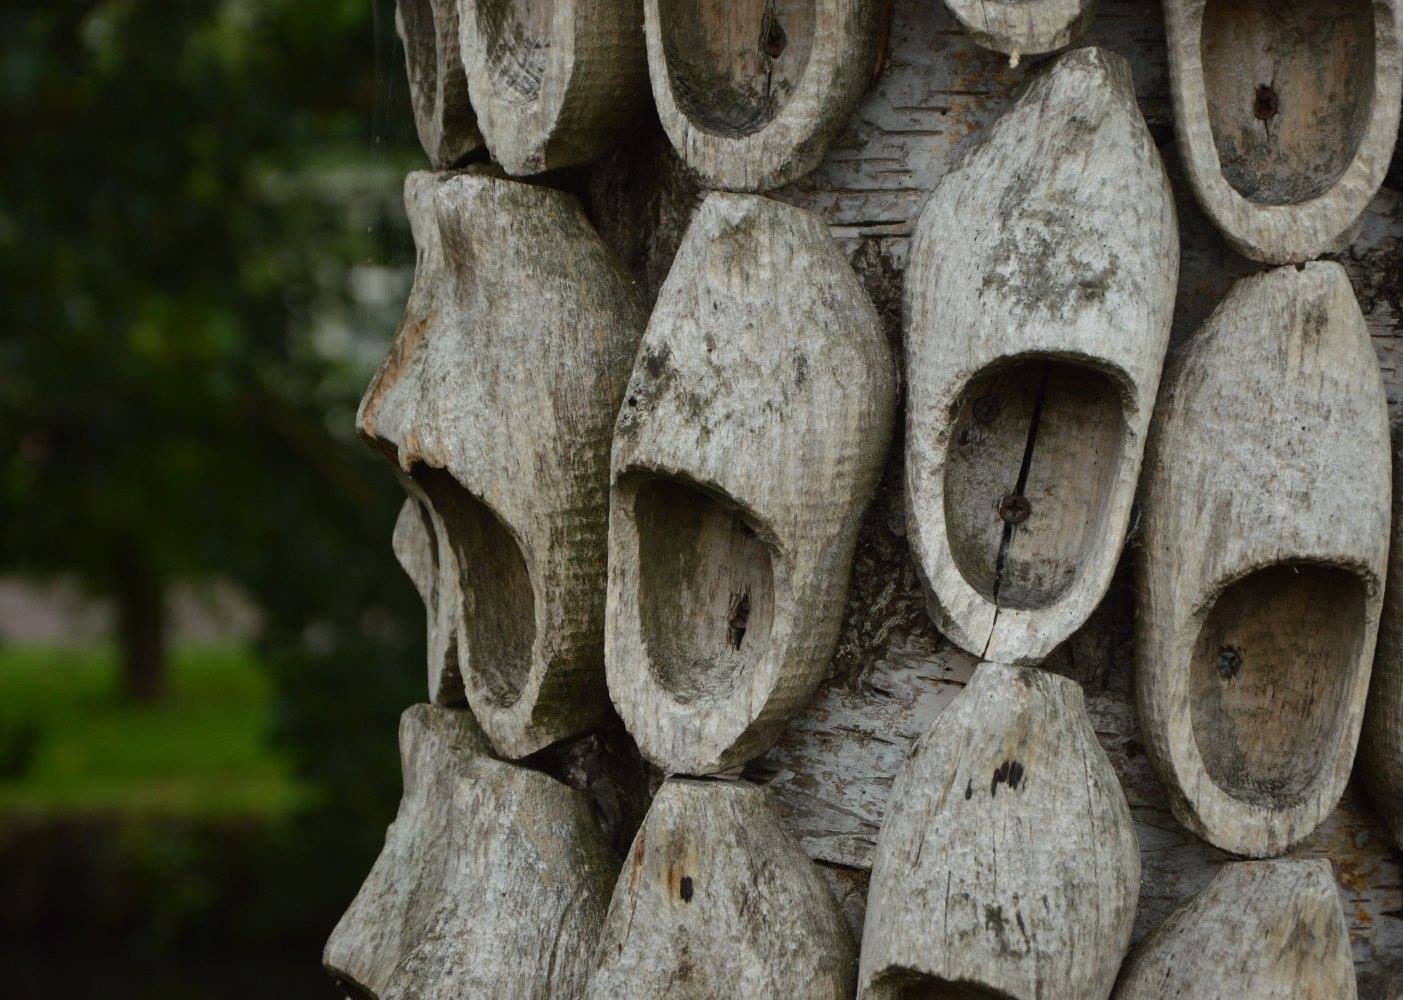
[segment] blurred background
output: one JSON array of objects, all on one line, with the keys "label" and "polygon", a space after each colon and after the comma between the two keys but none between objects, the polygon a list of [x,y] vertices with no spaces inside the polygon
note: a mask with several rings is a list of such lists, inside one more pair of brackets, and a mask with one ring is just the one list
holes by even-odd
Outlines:
[{"label": "blurred background", "polygon": [[399,199],[403,174],[423,162],[410,118],[391,0],[52,0],[0,8],[0,111],[7,140],[0,184],[0,833],[0,977],[8,997],[338,997],[314,957],[376,855],[400,792],[395,736],[398,713],[422,694],[422,607],[389,550],[399,487],[352,431],[356,401],[394,330],[414,259]]}]

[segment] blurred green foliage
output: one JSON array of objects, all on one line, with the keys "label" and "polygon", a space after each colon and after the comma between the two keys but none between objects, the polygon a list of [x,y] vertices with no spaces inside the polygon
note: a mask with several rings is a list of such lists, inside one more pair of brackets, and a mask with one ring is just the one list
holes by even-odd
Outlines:
[{"label": "blurred green foliage", "polygon": [[[412,260],[400,223],[399,188],[404,171],[419,162],[402,86],[376,86],[403,73],[384,0],[55,0],[0,8],[0,116],[7,138],[0,184],[0,565],[10,571],[72,573],[118,601],[181,577],[217,574],[241,584],[264,614],[256,655],[270,669],[276,693],[275,730],[317,806],[300,814],[276,868],[303,881],[283,894],[284,904],[333,921],[373,858],[398,795],[395,719],[422,691],[422,608],[390,554],[389,537],[400,495],[392,477],[353,436],[354,401],[394,324],[368,307],[357,289],[381,272],[366,266]],[[371,133],[377,102],[382,119],[395,122],[393,143]]]},{"label": "blurred green foliage", "polygon": [[170,694],[158,704],[130,704],[117,696],[115,655],[109,650],[0,647],[0,812],[10,817],[109,814],[195,818],[283,818],[302,804],[286,756],[266,740],[272,716],[272,692],[267,673],[246,649],[189,647],[173,655]]}]

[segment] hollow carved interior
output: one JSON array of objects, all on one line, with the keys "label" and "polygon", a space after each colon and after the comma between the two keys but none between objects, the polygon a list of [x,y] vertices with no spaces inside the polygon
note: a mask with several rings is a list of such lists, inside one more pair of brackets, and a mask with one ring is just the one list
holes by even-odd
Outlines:
[{"label": "hollow carved interior", "polygon": [[963,982],[952,982],[903,971],[887,977],[885,985],[895,990],[895,1000],[1010,1000],[1006,994]]},{"label": "hollow carved interior", "polygon": [[1296,802],[1331,767],[1364,633],[1366,588],[1359,576],[1342,568],[1285,562],[1262,569],[1227,587],[1218,597],[1201,628],[1193,651],[1190,691],[1193,734],[1209,778],[1237,799],[1280,809]]},{"label": "hollow carved interior", "polygon": [[438,51],[437,32],[430,0],[398,0],[398,12],[403,32],[407,74],[410,85],[410,96],[416,116],[425,121],[434,115],[436,96],[439,88],[438,73]]},{"label": "hollow carved interior", "polygon": [[476,686],[495,707],[508,707],[518,701],[530,672],[536,631],[534,594],[526,561],[516,538],[488,506],[465,489],[446,471],[418,465],[411,474],[426,495],[448,538],[439,541],[451,548],[458,571],[463,602],[461,613],[468,665]]},{"label": "hollow carved interior", "polygon": [[1372,104],[1375,46],[1374,16],[1370,0],[1298,0],[1289,4],[1264,0],[1209,0],[1205,9],[1200,43],[1209,119],[1224,177],[1241,195],[1260,204],[1279,205],[1305,202],[1327,191],[1353,160],[1367,127]]},{"label": "hollow carved interior", "polygon": [[769,643],[774,611],[774,583],[770,549],[730,502],[718,496],[679,482],[655,478],[639,483],[633,504],[639,547],[639,611],[642,634],[655,680],[681,702],[726,697],[760,660]]},{"label": "hollow carved interior", "polygon": [[505,100],[526,103],[535,100],[539,94],[549,59],[556,0],[479,0],[475,5],[478,31],[484,43],[486,59],[497,95]]},{"label": "hollow carved interior", "polygon": [[958,406],[946,456],[944,496],[947,537],[955,563],[970,586],[988,600],[1003,607],[1033,609],[1053,604],[1071,586],[1108,527],[1104,522],[1123,455],[1124,419],[1121,393],[1106,374],[1054,359],[1026,359],[988,369],[970,381]]},{"label": "hollow carved interior", "polygon": [[795,92],[807,68],[814,38],[816,0],[738,0],[722,4],[711,0],[659,0],[660,31],[671,83],[678,107],[689,119],[713,134],[739,136],[756,132],[770,122]]}]

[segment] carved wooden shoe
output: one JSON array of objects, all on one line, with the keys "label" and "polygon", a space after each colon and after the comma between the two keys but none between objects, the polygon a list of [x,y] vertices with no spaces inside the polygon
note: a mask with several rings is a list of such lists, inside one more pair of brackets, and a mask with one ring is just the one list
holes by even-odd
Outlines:
[{"label": "carved wooden shoe", "polygon": [[467,711],[420,705],[405,711],[399,727],[405,792],[382,852],[362,888],[328,940],[323,958],[326,968],[352,996],[374,1000],[522,1000],[573,1000],[586,983],[617,867],[585,796],[543,774],[490,759],[486,740]]},{"label": "carved wooden shoe", "polygon": [[945,634],[971,653],[994,662],[1036,664],[1082,624],[1105,593],[1122,547],[1170,328],[1178,270],[1178,235],[1172,195],[1155,147],[1136,106],[1128,66],[1118,55],[1083,48],[1059,57],[989,131],[988,138],[942,179],[920,217],[906,281],[908,402],[906,475],[911,540],[928,589],[932,616]]},{"label": "carved wooden shoe", "polygon": [[467,80],[459,54],[458,0],[396,0],[396,28],[405,51],[410,98],[419,139],[432,164],[438,168],[447,168],[459,163],[469,154],[481,147],[483,141],[470,101]]},{"label": "carved wooden shoe", "polygon": [[1375,808],[1380,814],[1399,849],[1403,851],[1403,456],[1395,453],[1393,464],[1393,524],[1386,586],[1377,647],[1359,747],[1359,771]]},{"label": "carved wooden shoe", "polygon": [[1276,264],[1305,261],[1344,248],[1359,217],[1384,180],[1398,130],[1401,77],[1399,0],[1303,0],[1287,4],[1253,0],[1166,0],[1165,7],[1176,126],[1185,169],[1200,204],[1236,250],[1251,258]]},{"label": "carved wooden shoe", "polygon": [[847,122],[873,75],[884,4],[875,0],[645,0],[648,66],[654,99],[663,126],[680,157],[708,186],[737,191],[762,191],[777,188],[812,171]]},{"label": "carved wooden shoe", "polygon": [[360,432],[408,478],[411,492],[425,501],[439,545],[440,594],[458,603],[456,649],[469,704],[499,753],[515,759],[595,725],[609,714],[603,675],[603,613],[606,576],[608,457],[613,424],[644,322],[640,292],[589,226],[575,200],[564,193],[484,176],[412,174],[406,184],[408,209],[419,255],[415,284],[388,358],[365,394],[358,420]]},{"label": "carved wooden shoe", "polygon": [[1094,12],[1098,0],[945,0],[946,5],[969,34],[982,46],[1013,56],[1044,54],[1066,48],[1082,34]]},{"label": "carved wooden shoe", "polygon": [[1332,262],[1273,270],[1239,282],[1183,351],[1161,394],[1145,483],[1144,547],[1140,566],[1137,689],[1146,747],[1180,821],[1225,851],[1257,857],[1282,853],[1313,831],[1339,800],[1354,758],[1379,620],[1388,539],[1390,490],[1388,417],[1379,369],[1364,321],[1344,270]]},{"label": "carved wooden shoe", "polygon": [[1140,860],[1129,809],[1112,767],[1092,728],[1078,683],[1040,670],[983,663],[965,690],[939,715],[899,772],[878,841],[864,932],[858,996],[864,1000],[1001,998],[1005,1000],[1106,1000],[1130,938],[1138,898]]},{"label": "carved wooden shoe", "polygon": [[1356,1000],[1356,981],[1348,929],[1329,861],[1281,861],[1224,864],[1207,888],[1181,906],[1140,944],[1123,969],[1114,1000]]},{"label": "carved wooden shoe", "polygon": [[492,157],[510,174],[522,175],[591,162],[609,149],[622,130],[645,112],[648,86],[640,0],[460,0],[461,49],[473,105]]},{"label": "carved wooden shoe", "polygon": [[[409,498],[402,505],[393,533],[393,551],[420,595],[426,609],[427,680],[430,700],[437,704],[455,704],[465,698],[458,660],[457,637],[462,598],[457,567],[451,563],[452,551],[440,551],[432,514],[426,499]],[[440,558],[451,561],[449,565],[440,566]]]},{"label": "carved wooden shoe", "polygon": [[599,963],[585,994],[586,1000],[631,1000],[664,996],[673,1000],[717,1000],[721,998],[803,998],[807,1000],[844,1000],[851,997],[858,956],[846,920],[814,866],[780,822],[761,788],[742,782],[671,779],[661,786],[637,835],[609,907],[599,949]]},{"label": "carved wooden shoe", "polygon": [[740,764],[769,746],[788,717],[810,697],[833,652],[859,522],[881,469],[892,423],[895,379],[890,353],[877,315],[850,267],[817,218],[802,210],[756,196],[711,194],[694,217],[656,302],[617,425],[614,445],[606,657],[610,695],[643,754],[668,772],[706,775]]}]

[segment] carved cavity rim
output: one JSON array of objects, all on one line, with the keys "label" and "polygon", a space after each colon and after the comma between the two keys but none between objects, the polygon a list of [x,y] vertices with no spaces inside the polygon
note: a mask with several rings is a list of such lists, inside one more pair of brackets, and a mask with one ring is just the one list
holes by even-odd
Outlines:
[{"label": "carved cavity rim", "polygon": [[770,545],[736,506],[722,495],[671,479],[647,477],[632,486],[634,519],[638,541],[638,598],[640,623],[650,671],[661,687],[679,702],[726,700],[759,665],[767,652],[775,613],[775,578]]}]

